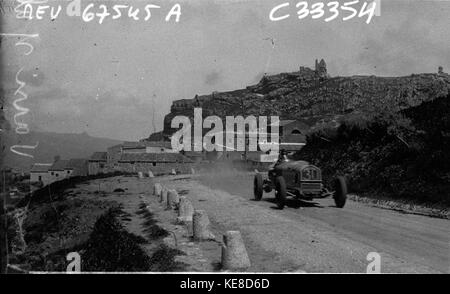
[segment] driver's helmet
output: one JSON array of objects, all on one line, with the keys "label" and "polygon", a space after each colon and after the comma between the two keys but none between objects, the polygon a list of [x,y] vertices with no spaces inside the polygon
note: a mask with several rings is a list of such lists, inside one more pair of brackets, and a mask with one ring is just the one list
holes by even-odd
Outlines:
[{"label": "driver's helmet", "polygon": [[290,160],[288,159],[286,150],[282,149],[281,151],[280,149],[279,156],[277,163],[280,163],[285,162]]}]

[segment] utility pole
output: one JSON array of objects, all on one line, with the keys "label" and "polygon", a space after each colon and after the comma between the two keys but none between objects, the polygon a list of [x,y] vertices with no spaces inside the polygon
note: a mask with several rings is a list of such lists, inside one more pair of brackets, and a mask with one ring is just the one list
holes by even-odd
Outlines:
[{"label": "utility pole", "polygon": [[0,202],[0,274],[7,274],[8,256],[8,251],[7,230],[7,216],[5,206],[6,199],[5,184],[6,184],[5,177],[5,172],[3,169],[3,191]]},{"label": "utility pole", "polygon": [[[247,150],[248,146],[247,142],[248,138],[247,137],[248,133],[246,127],[248,127],[244,124],[244,160],[247,161]],[[241,103],[241,109],[242,115],[245,121],[246,117],[246,112],[244,99],[241,97],[240,101]]]},{"label": "utility pole", "polygon": [[155,100],[156,96],[157,95],[153,94],[152,101],[152,123],[153,133],[156,133],[155,120]]}]

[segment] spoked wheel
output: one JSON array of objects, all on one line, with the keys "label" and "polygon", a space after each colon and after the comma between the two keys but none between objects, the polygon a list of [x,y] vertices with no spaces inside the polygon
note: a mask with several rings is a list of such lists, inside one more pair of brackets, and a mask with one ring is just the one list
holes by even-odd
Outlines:
[{"label": "spoked wheel", "polygon": [[286,184],[284,179],[282,176],[278,176],[276,179],[275,187],[276,185],[275,194],[277,205],[279,209],[283,209],[285,205],[286,201],[286,195],[287,193],[286,188]]},{"label": "spoked wheel", "polygon": [[254,198],[256,201],[260,201],[262,199],[263,191],[263,182],[262,175],[258,173],[258,174],[255,175],[254,180],[254,188],[253,190],[254,194]]},{"label": "spoked wheel", "polygon": [[347,195],[347,186],[345,178],[341,176],[338,176],[335,181],[335,189],[334,200],[337,208],[342,208],[345,206]]}]

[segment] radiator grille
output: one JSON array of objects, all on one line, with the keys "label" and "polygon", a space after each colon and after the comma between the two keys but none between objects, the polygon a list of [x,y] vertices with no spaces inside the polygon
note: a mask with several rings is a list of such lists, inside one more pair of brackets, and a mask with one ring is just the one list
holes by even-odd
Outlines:
[{"label": "radiator grille", "polygon": [[302,183],[301,185],[301,189],[305,191],[318,191],[322,190],[322,184],[320,183]]}]

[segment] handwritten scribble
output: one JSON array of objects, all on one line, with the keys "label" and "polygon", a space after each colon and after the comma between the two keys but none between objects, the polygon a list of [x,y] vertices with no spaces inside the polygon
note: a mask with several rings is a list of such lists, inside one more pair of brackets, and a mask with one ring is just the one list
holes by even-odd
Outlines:
[{"label": "handwritten scribble", "polygon": [[[23,122],[18,118],[26,114],[31,110],[18,104],[28,99],[28,95],[22,90],[27,84],[19,78],[19,77],[23,70],[23,66],[16,74],[15,81],[19,86],[13,95],[16,96],[18,95],[22,96],[14,100],[13,104],[14,108],[18,111],[13,118],[16,125],[15,132],[21,135],[28,134],[30,131],[28,124]],[[34,49],[33,45],[27,41],[29,40],[27,39],[39,37],[39,34],[28,34],[6,33],[0,33],[0,36],[7,37],[18,37],[19,41],[14,45],[19,46],[25,46],[29,49],[23,54],[27,56],[32,53]],[[39,143],[38,141],[35,145],[14,145],[10,147],[10,151],[18,155],[29,157],[33,158],[33,155],[23,152],[16,150],[19,149],[34,149],[38,147]]]},{"label": "handwritten scribble", "polygon": [[[110,6],[103,4],[98,4],[94,1],[83,6],[80,0],[72,0],[64,4],[40,5],[47,4],[49,0],[17,0],[19,4],[15,7],[16,19],[22,19],[33,20],[31,19],[42,20],[49,16],[51,20],[57,19],[65,5],[65,14],[69,17],[76,17],[85,22],[90,22],[96,19],[100,25],[108,18],[114,20],[124,17],[137,21],[142,20],[147,21],[151,19],[153,14],[158,14],[158,9],[162,9],[160,5],[148,4],[143,7],[137,8],[132,5],[127,5],[117,4]],[[174,3],[166,14],[164,20],[168,22],[174,19],[175,23],[179,23],[182,12],[180,3]]]},{"label": "handwritten scribble", "polygon": [[34,38],[40,36],[37,34],[33,35],[25,35],[23,39],[18,41],[16,44],[16,46],[25,46],[29,48],[29,51],[25,52],[24,54],[27,56],[33,52],[34,48],[32,44],[28,42],[27,42],[29,38]]},{"label": "handwritten scribble", "polygon": [[21,134],[27,134],[29,133],[29,129],[28,124],[18,121],[18,117],[25,115],[29,112],[29,109],[25,107],[19,105],[18,103],[24,101],[28,99],[28,95],[24,92],[21,90],[25,87],[26,83],[25,82],[20,80],[19,77],[22,71],[23,71],[23,67],[17,72],[16,77],[16,83],[20,86],[18,87],[14,94],[15,96],[19,95],[23,96],[14,100],[13,105],[18,112],[14,115],[14,122],[16,125],[16,133]]},{"label": "handwritten scribble", "polygon": [[0,13],[2,14],[6,14],[8,12],[12,12],[14,10],[14,6],[11,4],[13,4],[12,1],[9,3],[8,4],[5,0],[4,2],[0,1]]},{"label": "handwritten scribble", "polygon": [[15,44],[16,47],[21,46],[26,46],[28,49],[29,50],[23,53],[27,56],[33,52],[34,48],[32,44],[27,41],[31,38],[38,38],[39,36],[39,34],[29,34],[9,33],[0,33],[0,36],[11,37],[18,37],[19,39]]},{"label": "handwritten scribble", "polygon": [[[36,4],[44,4],[48,3],[48,0],[16,0],[19,4],[15,7],[14,11],[16,12],[16,18],[19,19],[32,19],[31,13],[31,9],[32,9],[31,5]],[[28,11],[28,16],[27,14]]]},{"label": "handwritten scribble", "polygon": [[34,149],[38,147],[39,143],[38,141],[35,145],[13,145],[10,147],[10,151],[18,155],[27,157],[34,158],[34,156],[30,154],[18,151],[15,149]]}]

